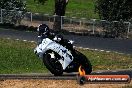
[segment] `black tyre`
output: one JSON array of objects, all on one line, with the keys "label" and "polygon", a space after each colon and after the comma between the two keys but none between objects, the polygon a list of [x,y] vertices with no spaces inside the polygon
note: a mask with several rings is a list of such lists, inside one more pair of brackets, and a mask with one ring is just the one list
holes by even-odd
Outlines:
[{"label": "black tyre", "polygon": [[[63,69],[61,63],[57,60],[60,59],[59,55],[55,52],[51,51],[47,51],[44,55],[43,58],[43,62],[46,67],[50,72],[56,76],[59,76],[63,74]],[[49,54],[54,53],[55,58],[51,58],[51,55]]]},{"label": "black tyre", "polygon": [[86,78],[83,76],[79,76],[77,80],[78,84],[83,85],[86,83]]},{"label": "black tyre", "polygon": [[[79,64],[81,65],[84,70],[85,70],[86,74],[90,74],[92,71],[92,66],[90,62],[87,57],[78,51],[75,51],[77,55],[77,59]],[[78,70],[78,69],[77,68],[77,70]]]}]

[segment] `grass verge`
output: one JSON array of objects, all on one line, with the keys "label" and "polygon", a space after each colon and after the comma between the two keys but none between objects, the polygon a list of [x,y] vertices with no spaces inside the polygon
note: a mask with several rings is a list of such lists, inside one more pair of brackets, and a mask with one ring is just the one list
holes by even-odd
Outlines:
[{"label": "grass verge", "polygon": [[14,73],[32,73],[45,72],[47,71],[45,67],[43,65],[40,59],[37,58],[33,52],[33,48],[35,47],[35,43],[24,42],[20,41],[12,40],[4,39],[0,39],[0,74],[7,73],[5,74],[11,73],[9,74]]},{"label": "grass verge", "polygon": [[[1,39],[0,37],[0,74],[17,73],[43,73],[48,71],[45,67],[40,59],[33,53],[33,49],[34,49],[36,45],[35,43],[19,41],[15,40]],[[119,69],[128,69],[132,68],[132,56],[130,55],[122,55],[114,53],[109,53],[93,51],[78,49],[80,51],[88,57],[92,64],[94,70],[98,70]]]},{"label": "grass verge", "polygon": [[[95,13],[95,0],[73,0],[69,1],[69,2],[67,6],[66,12],[66,16],[71,17],[78,17],[80,18],[82,17],[91,18],[89,19],[94,18],[99,18],[97,13]],[[33,1],[35,0],[26,0],[27,4],[27,10],[32,12],[35,13],[43,13],[41,14],[47,13],[51,15],[53,15],[54,11],[54,0],[50,0],[46,1],[46,3],[44,5],[38,4],[35,2]]]},{"label": "grass verge", "polygon": [[114,70],[127,69],[131,69],[132,67],[132,55],[119,54],[117,53],[112,52],[110,53],[97,51],[91,50],[80,50],[81,52],[87,56],[87,57],[91,62],[93,66],[93,70]]}]

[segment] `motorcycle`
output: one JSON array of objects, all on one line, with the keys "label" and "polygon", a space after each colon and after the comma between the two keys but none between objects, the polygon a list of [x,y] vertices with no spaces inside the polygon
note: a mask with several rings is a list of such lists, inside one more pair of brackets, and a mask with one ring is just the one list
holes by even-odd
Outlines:
[{"label": "motorcycle", "polygon": [[84,55],[78,51],[74,49],[73,45],[73,41],[71,40],[67,40],[69,41],[62,40],[63,42],[63,44],[57,41],[56,42],[57,38],[51,39],[47,37],[42,39],[41,38],[41,43],[37,45],[38,46],[34,49],[34,53],[40,58],[42,58],[44,64],[49,71],[56,76],[62,75],[64,71],[65,72],[69,73],[72,72],[78,72],[78,70],[79,66],[83,66],[82,67],[85,71],[86,74],[90,74],[92,71],[92,66],[90,62],[85,55]]}]

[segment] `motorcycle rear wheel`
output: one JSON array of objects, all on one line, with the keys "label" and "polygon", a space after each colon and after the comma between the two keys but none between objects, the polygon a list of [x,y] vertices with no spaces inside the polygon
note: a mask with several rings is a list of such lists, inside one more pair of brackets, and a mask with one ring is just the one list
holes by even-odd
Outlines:
[{"label": "motorcycle rear wheel", "polygon": [[[92,66],[89,60],[85,55],[80,52],[76,50],[75,53],[76,51],[76,57],[77,55],[78,62],[80,65],[78,66],[83,66],[81,67],[85,70],[86,74],[90,74],[92,71]],[[78,72],[78,67],[77,70]]]},{"label": "motorcycle rear wheel", "polygon": [[[59,76],[63,74],[63,69],[61,63],[57,60],[61,58],[59,56],[56,52],[49,50],[51,51],[47,51],[43,57],[43,62],[46,67],[50,72],[56,76]],[[54,53],[55,58],[51,58],[51,55],[49,54]]]},{"label": "motorcycle rear wheel", "polygon": [[80,52],[76,50],[75,50],[73,54],[74,56],[73,55],[74,59],[73,62],[69,65],[72,67],[70,67],[65,70],[64,71],[68,73],[73,72],[78,72],[79,70],[80,65],[82,69],[84,69],[86,74],[90,74],[92,71],[92,66],[90,62],[86,56]]}]

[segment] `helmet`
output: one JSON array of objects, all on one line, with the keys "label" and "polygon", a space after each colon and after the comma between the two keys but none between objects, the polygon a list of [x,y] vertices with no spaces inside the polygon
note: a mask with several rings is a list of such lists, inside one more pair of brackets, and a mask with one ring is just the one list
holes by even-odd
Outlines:
[{"label": "helmet", "polygon": [[49,32],[49,28],[46,24],[42,24],[40,25],[39,25],[37,30],[39,33],[39,35],[44,35],[42,34],[46,35],[49,34],[50,30]]}]

